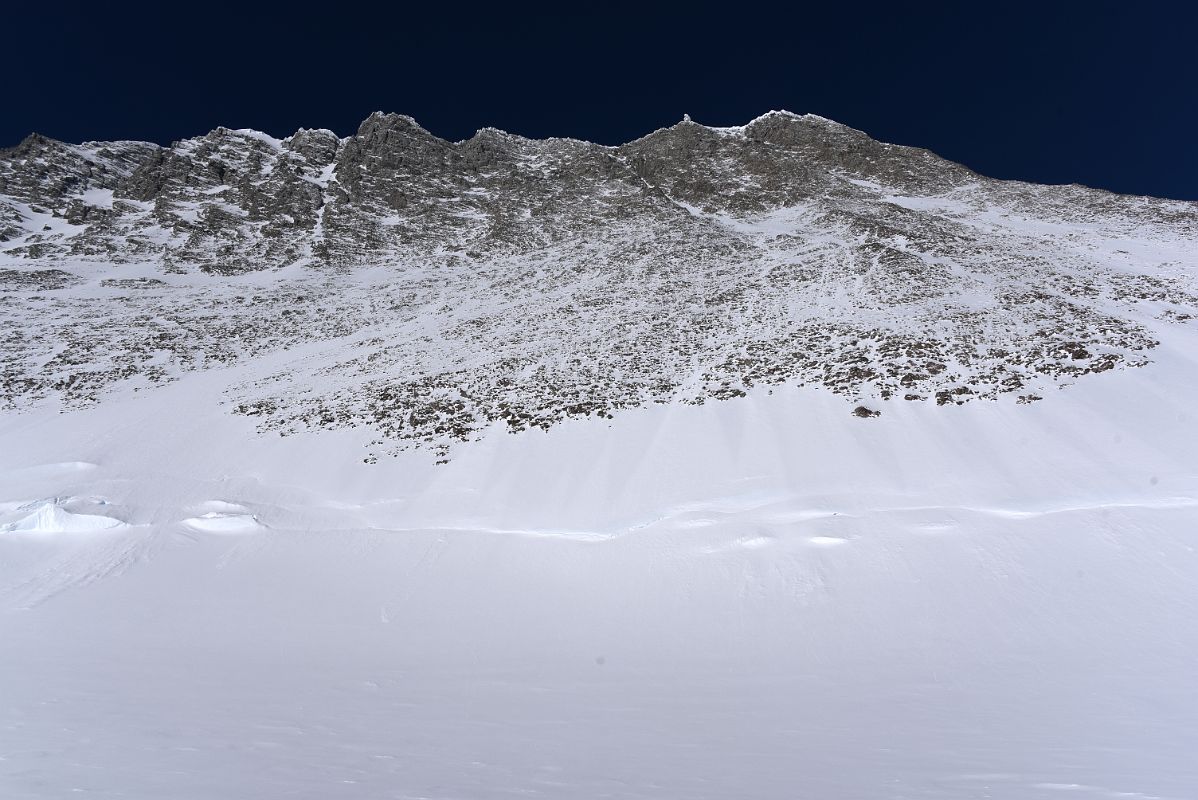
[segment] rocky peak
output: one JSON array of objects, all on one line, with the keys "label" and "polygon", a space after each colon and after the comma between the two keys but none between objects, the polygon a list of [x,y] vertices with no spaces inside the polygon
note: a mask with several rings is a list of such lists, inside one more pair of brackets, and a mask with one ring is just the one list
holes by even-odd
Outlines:
[{"label": "rocky peak", "polygon": [[0,195],[53,209],[63,208],[68,197],[94,189],[112,190],[142,162],[158,149],[156,145],[142,142],[91,142],[80,145],[67,144],[33,132],[14,147],[0,150]]},{"label": "rocky peak", "polygon": [[497,168],[503,165],[512,169],[520,157],[540,150],[541,144],[494,128],[482,128],[473,137],[455,145],[455,155],[465,169],[475,173]]},{"label": "rocky peak", "polygon": [[771,111],[751,121],[739,129],[749,139],[789,149],[796,149],[837,142],[846,147],[852,145],[862,146],[874,140],[864,133],[816,115],[800,115],[785,111]]},{"label": "rocky peak", "polygon": [[881,143],[860,131],[816,115],[798,115],[783,111],[775,111],[759,117],[742,128],[743,135],[750,140],[785,149],[802,157],[808,162],[855,178],[891,184],[908,191],[919,192],[941,191],[976,179],[975,174],[963,167],[946,161],[925,150]]},{"label": "rocky peak", "polygon": [[299,155],[310,165],[317,168],[322,168],[334,162],[342,141],[333,131],[326,129],[301,129],[283,142],[284,148]]},{"label": "rocky peak", "polygon": [[429,140],[443,141],[436,137],[421,126],[411,116],[393,113],[374,112],[361,123],[353,140],[365,148],[398,147],[410,142],[423,142]]},{"label": "rocky peak", "polygon": [[22,159],[39,153],[62,144],[62,143],[36,132],[32,132],[15,146],[0,149],[0,159]]},{"label": "rocky peak", "polygon": [[381,201],[393,209],[403,207],[406,186],[438,181],[450,159],[453,147],[450,143],[431,134],[406,115],[375,112],[362,123],[356,135],[347,140],[340,150],[337,160],[338,182],[353,202],[367,204]]}]

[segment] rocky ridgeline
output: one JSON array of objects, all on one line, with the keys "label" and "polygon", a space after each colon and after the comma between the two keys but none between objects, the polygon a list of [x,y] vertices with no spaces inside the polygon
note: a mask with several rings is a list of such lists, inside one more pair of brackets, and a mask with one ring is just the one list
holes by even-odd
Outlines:
[{"label": "rocky ridgeline", "polygon": [[1046,187],[987,179],[923,150],[885,144],[830,120],[775,111],[738,128],[710,128],[687,120],[617,148],[564,139],[534,141],[488,128],[461,142],[442,141],[405,116],[372,114],[351,137],[304,129],[285,139],[223,128],[166,148],[139,142],[64,144],[34,134],[0,156],[0,404],[15,409],[37,402],[89,404],[125,387],[141,390],[190,370],[230,367],[229,406],[284,434],[309,426],[369,425],[378,431],[377,453],[420,443],[441,453],[497,423],[513,432],[654,403],[698,403],[741,396],[755,385],[812,384],[846,396],[846,409],[866,418],[901,400],[954,404],[1009,394],[1027,403],[1080,377],[1147,363],[1157,325],[1193,325],[1198,319],[1198,205],[1068,187]]}]

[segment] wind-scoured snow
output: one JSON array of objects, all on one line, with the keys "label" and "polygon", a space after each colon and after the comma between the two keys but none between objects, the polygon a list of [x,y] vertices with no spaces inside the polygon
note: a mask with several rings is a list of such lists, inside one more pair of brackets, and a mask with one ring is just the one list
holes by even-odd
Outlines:
[{"label": "wind-scoured snow", "polygon": [[1198,521],[1198,269],[1194,204],[992,181],[922,151],[885,145],[830,121],[775,112],[731,130],[685,122],[618,148],[481,131],[466,142],[443,142],[403,116],[373,114],[354,137],[305,130],[283,140],[225,128],[168,149],[128,142],[71,146],[34,136],[0,157],[0,619],[0,796],[7,798],[759,798],[1168,798],[1197,798]]}]

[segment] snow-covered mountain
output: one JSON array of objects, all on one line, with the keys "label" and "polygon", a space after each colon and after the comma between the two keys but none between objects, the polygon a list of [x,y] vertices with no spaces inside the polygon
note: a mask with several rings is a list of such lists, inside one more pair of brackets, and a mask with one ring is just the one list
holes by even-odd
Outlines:
[{"label": "snow-covered mountain", "polygon": [[372,114],[352,137],[304,129],[285,139],[228,128],[166,147],[140,142],[66,144],[35,135],[0,153],[0,645],[0,796],[50,798],[78,792],[135,797],[509,797],[1196,798],[1198,609],[1198,204],[989,179],[920,149],[889,145],[828,119],[774,111],[735,129],[682,122],[616,148],[567,139],[531,140],[487,128],[461,143],[438,139],[407,116]]},{"label": "snow-covered mountain", "polygon": [[221,130],[168,147],[126,142],[67,145],[34,135],[0,155],[0,213],[6,221],[0,255],[9,329],[4,355],[4,403],[18,409],[51,397],[70,407],[99,400],[116,385],[151,386],[215,364],[262,364],[226,394],[229,408],[285,433],[312,426],[371,426],[382,439],[372,456],[416,442],[446,451],[500,421],[517,430],[657,403],[698,403],[735,396],[758,384],[813,383],[842,394],[862,414],[884,411],[890,400],[954,403],[1009,394],[1026,402],[1094,373],[1143,365],[1151,359],[1155,322],[1184,325],[1198,314],[1190,253],[1198,236],[1198,205],[1071,188],[991,181],[922,150],[886,145],[824,118],[773,112],[739,128],[713,129],[688,120],[618,148],[567,140],[532,141],[487,128],[458,144],[435,138],[406,116],[373,114],[351,138],[307,129],[281,141],[257,132]]}]

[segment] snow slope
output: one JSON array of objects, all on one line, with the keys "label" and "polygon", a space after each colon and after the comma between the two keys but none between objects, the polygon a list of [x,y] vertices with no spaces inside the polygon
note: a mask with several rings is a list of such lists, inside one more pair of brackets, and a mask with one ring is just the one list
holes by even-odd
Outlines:
[{"label": "snow slope", "polygon": [[899,405],[873,421],[845,416],[842,400],[820,389],[760,389],[727,404],[664,406],[512,436],[491,434],[435,469],[421,452],[364,465],[353,430],[257,436],[248,420],[215,412],[223,375],[199,372],[161,389],[65,415],[8,415],[0,429],[4,519],[27,518],[28,503],[106,516],[123,524],[106,529],[6,530],[1,536],[0,782],[6,797],[512,797],[1195,798],[1198,697],[1193,679],[1198,643],[1198,431],[1189,399],[1198,385],[1193,332],[1163,339],[1155,367],[1121,372],[1035,404]]}]

